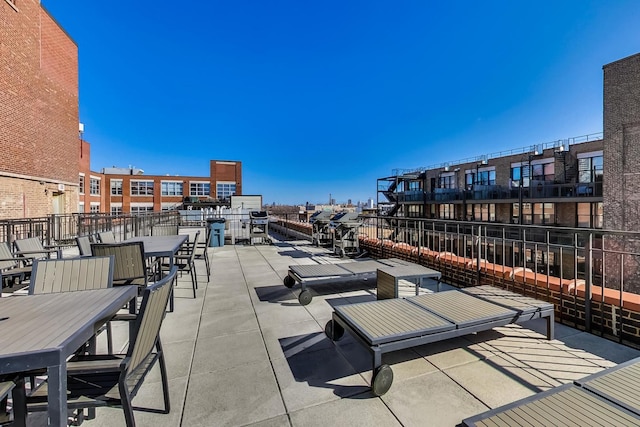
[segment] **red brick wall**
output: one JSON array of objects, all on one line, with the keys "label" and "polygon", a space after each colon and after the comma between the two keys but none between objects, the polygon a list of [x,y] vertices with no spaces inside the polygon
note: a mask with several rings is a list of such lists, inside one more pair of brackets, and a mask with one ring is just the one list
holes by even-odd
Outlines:
[{"label": "red brick wall", "polygon": [[210,160],[210,174],[212,197],[217,197],[216,190],[216,185],[217,181],[236,182],[236,195],[242,195],[242,163],[239,161],[226,161]]},{"label": "red brick wall", "polygon": [[[78,180],[78,153],[80,146],[78,139],[78,75],[77,46],[40,5],[38,0],[21,0],[17,5],[17,10],[4,1],[0,2],[0,153],[0,175],[34,180],[38,186],[40,181],[75,185]],[[4,179],[0,188],[0,203],[7,204],[16,200],[11,194],[20,187],[31,196],[44,199],[32,203],[31,216],[40,216],[51,213],[50,201],[46,201],[44,191],[34,190],[32,194],[26,189],[29,185],[7,188]],[[77,187],[65,197],[65,206],[77,205]],[[2,212],[1,217],[10,217]]]}]

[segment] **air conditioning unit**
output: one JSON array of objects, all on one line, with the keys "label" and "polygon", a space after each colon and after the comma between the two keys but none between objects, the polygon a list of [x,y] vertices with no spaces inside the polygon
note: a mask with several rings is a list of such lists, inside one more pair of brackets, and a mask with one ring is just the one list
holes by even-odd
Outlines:
[{"label": "air conditioning unit", "polygon": [[63,184],[58,184],[58,192],[64,192],[65,190],[65,185]]}]

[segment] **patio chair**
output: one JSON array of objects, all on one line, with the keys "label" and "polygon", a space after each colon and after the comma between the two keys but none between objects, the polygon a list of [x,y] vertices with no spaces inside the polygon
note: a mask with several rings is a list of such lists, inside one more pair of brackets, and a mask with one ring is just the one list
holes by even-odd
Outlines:
[{"label": "patio chair", "polygon": [[[97,256],[91,257],[47,260],[36,260],[33,267],[33,271],[29,286],[29,295],[79,291],[108,288],[112,286],[114,265],[114,256]],[[110,323],[106,324],[108,350],[112,353],[112,335]]]},{"label": "patio chair", "polygon": [[21,282],[31,275],[32,266],[24,266],[24,263],[29,261],[31,259],[26,257],[17,258],[12,254],[7,243],[0,241],[0,290],[4,285],[6,280],[8,285],[9,282],[14,283],[17,278]]},{"label": "patio chair", "polygon": [[[122,407],[127,427],[135,427],[135,422],[132,401],[155,363],[159,363],[164,402],[162,413],[170,413],[170,402],[166,366],[159,334],[171,290],[171,284],[175,278],[177,269],[175,267],[162,279],[145,289],[139,314],[136,320],[131,342],[125,354],[91,355],[80,355],[73,358],[67,363],[67,402],[70,410],[107,406]],[[47,411],[47,382],[27,397],[27,412]]]},{"label": "patio chair", "polygon": [[80,256],[86,257],[88,256],[92,256],[91,247],[91,241],[89,236],[79,236],[77,237],[76,238],[76,242],[79,252]]},{"label": "patio chair", "polygon": [[26,258],[37,259],[47,259],[51,258],[51,255],[55,253],[57,258],[62,258],[61,246],[44,246],[40,238],[33,238],[19,239],[14,242],[16,249],[15,255],[22,256]]},{"label": "patio chair", "polygon": [[141,242],[125,242],[116,244],[96,243],[91,244],[91,250],[94,256],[114,256],[114,262],[113,285],[139,285],[141,293],[148,283],[149,273],[144,252],[144,244]]},{"label": "patio chair", "polygon": [[[210,230],[206,229],[205,234],[205,239],[199,239],[196,248],[195,259],[204,259],[207,273],[207,283],[210,279],[210,264],[208,256],[208,248],[211,236]],[[189,235],[190,242],[195,237],[195,233],[193,228],[183,228],[179,234],[185,234]],[[197,229],[196,232],[200,232]]]},{"label": "patio chair", "polygon": [[[174,264],[180,272],[188,272],[191,277],[193,292],[193,297],[196,298],[196,291],[198,287],[196,270],[195,265],[195,255],[200,233],[199,229],[194,236],[193,241],[185,242],[179,252],[174,258]],[[162,267],[167,267],[170,265],[164,262]]]},{"label": "patio chair", "polygon": [[[14,418],[23,419],[25,414],[19,411],[25,408],[24,393],[24,378],[15,375],[11,376],[0,377],[0,425],[5,426],[19,426],[19,423],[12,423],[11,414],[7,411],[8,407],[8,401],[10,395],[12,398],[12,405],[14,409]],[[14,408],[20,408],[16,411]]]},{"label": "patio chair", "polygon": [[100,243],[113,244],[117,243],[116,241],[114,232],[112,230],[108,230],[108,231],[99,232],[97,235]]},{"label": "patio chair", "polygon": [[156,225],[152,226],[151,233],[152,236],[165,236],[178,235],[178,225],[171,225],[163,224],[161,225]]}]

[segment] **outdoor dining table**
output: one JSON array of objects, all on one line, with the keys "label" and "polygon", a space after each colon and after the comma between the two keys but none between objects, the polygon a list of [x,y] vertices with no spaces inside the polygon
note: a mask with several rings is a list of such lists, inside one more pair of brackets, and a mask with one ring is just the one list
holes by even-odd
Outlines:
[{"label": "outdoor dining table", "polygon": [[97,329],[114,316],[124,305],[137,296],[138,290],[136,286],[123,286],[104,289],[34,295],[17,298],[0,298],[0,375],[46,368],[48,376],[48,410],[49,426],[67,426],[67,383],[66,360],[70,356],[85,343],[91,339]]},{"label": "outdoor dining table", "polygon": [[[127,242],[142,242],[144,246],[145,257],[150,258],[166,257],[169,261],[169,271],[174,267],[174,257],[181,247],[188,239],[188,235],[171,235],[169,236],[143,236],[130,238],[124,241]],[[169,311],[173,312],[174,306],[174,298],[173,287],[172,289],[170,299],[170,307]]]}]

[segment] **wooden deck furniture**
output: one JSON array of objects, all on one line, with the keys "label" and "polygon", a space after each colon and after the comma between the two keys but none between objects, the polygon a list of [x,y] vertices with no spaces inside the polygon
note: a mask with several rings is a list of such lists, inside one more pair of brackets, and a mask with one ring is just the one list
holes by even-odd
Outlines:
[{"label": "wooden deck furniture", "polygon": [[[135,423],[132,401],[150,371],[157,361],[160,368],[164,405],[163,413],[170,413],[170,403],[166,365],[159,334],[171,290],[171,284],[175,278],[177,269],[173,268],[165,277],[144,289],[141,307],[135,322],[135,328],[126,354],[90,355],[81,355],[73,357],[66,365],[67,390],[66,407],[73,410],[106,406],[114,406],[123,408],[127,427],[134,427]],[[48,407],[46,399],[49,387],[46,383],[27,398],[27,411],[46,411]]]},{"label": "wooden deck furniture", "polygon": [[553,304],[543,303],[542,309],[529,311],[525,313],[517,308],[512,308],[505,304],[497,304],[457,290],[443,292],[421,295],[403,299],[391,299],[335,306],[332,318],[325,327],[325,332],[334,341],[340,339],[346,330],[371,351],[373,358],[373,371],[372,390],[375,395],[383,395],[390,387],[393,380],[393,374],[390,366],[382,364],[382,355],[385,353],[430,343],[540,317],[547,320],[548,339],[554,339],[554,315]]},{"label": "wooden deck furniture", "polygon": [[47,368],[49,387],[46,408],[52,426],[67,426],[67,399],[63,380],[67,378],[67,358],[72,355],[94,335],[96,329],[114,315],[120,308],[137,295],[137,288],[129,286],[122,287],[74,292],[65,292],[0,299],[0,322],[3,332],[0,336],[0,376],[43,368]]}]

